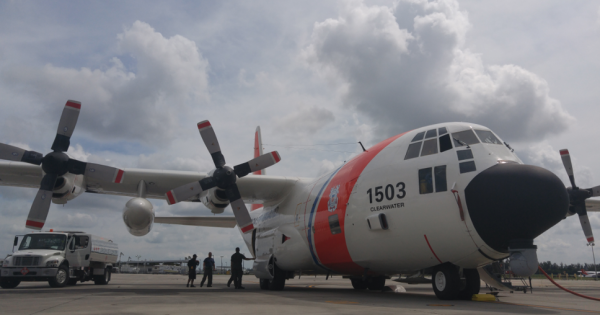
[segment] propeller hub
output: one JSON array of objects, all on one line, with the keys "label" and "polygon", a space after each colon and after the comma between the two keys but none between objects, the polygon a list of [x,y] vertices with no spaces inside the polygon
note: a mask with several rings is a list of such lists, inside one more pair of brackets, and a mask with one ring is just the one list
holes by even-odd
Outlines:
[{"label": "propeller hub", "polygon": [[42,160],[42,168],[45,173],[50,174],[55,174],[59,176],[64,175],[68,170],[68,165],[69,157],[65,153],[59,152],[53,152],[46,155]]},{"label": "propeller hub", "polygon": [[212,176],[216,182],[216,186],[222,189],[226,189],[231,185],[236,183],[236,175],[234,171],[231,167],[227,166],[222,167],[224,168],[216,169]]}]

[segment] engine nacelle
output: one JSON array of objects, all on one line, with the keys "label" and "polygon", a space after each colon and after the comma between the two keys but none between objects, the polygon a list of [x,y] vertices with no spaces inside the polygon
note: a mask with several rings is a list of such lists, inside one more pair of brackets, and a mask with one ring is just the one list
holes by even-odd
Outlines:
[{"label": "engine nacelle", "polygon": [[229,201],[226,194],[226,191],[219,188],[214,188],[202,193],[200,197],[201,202],[215,214],[219,214],[224,212],[225,208],[229,205]]},{"label": "engine nacelle", "polygon": [[143,236],[149,233],[151,230],[154,219],[154,214],[153,205],[146,199],[137,197],[131,199],[127,202],[123,211],[123,220],[129,232],[135,236]]},{"label": "engine nacelle", "polygon": [[69,173],[66,173],[62,176],[58,177],[53,190],[52,198],[52,202],[56,204],[64,204],[78,196],[85,191],[85,179],[83,175],[77,175]]}]

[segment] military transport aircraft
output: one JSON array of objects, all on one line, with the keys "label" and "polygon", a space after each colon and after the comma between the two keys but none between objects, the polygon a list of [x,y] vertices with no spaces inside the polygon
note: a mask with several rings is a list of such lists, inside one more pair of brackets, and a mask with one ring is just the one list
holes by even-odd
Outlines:
[{"label": "military transport aircraft", "polygon": [[[233,227],[237,224],[250,251],[256,259],[253,268],[262,289],[282,290],[287,279],[303,274],[338,274],[349,278],[355,289],[381,290],[389,276],[399,274],[431,274],[433,289],[440,299],[469,298],[480,290],[478,268],[493,261],[509,257],[513,272],[524,276],[531,275],[537,268],[535,238],[569,215],[578,214],[588,243],[595,242],[586,212],[600,209],[599,202],[587,198],[600,196],[600,186],[582,190],[575,185],[569,152],[565,149],[560,152],[572,186],[566,189],[559,178],[546,169],[524,164],[501,138],[485,126],[467,123],[443,123],[420,128],[391,137],[362,152],[332,172],[317,178],[248,175],[280,162],[278,152],[263,154],[259,136],[255,137],[255,158],[233,167],[227,166],[214,130],[209,121],[198,122],[199,132],[215,164],[215,169],[207,174],[190,171],[119,169],[70,159],[65,153],[79,114],[80,104],[69,100],[63,112],[52,151],[47,156],[0,143],[0,159],[12,161],[0,163],[0,185],[40,188],[26,223],[27,228],[41,229],[48,213],[49,200],[63,204],[84,192],[132,196],[123,210],[123,221],[131,234],[141,236],[149,233],[153,222],[202,226]],[[152,205],[146,198],[166,199],[169,204],[185,201],[203,203],[214,213],[222,213],[228,205],[232,206],[234,217],[155,217]],[[261,208],[249,212],[244,203],[263,204]]]}]

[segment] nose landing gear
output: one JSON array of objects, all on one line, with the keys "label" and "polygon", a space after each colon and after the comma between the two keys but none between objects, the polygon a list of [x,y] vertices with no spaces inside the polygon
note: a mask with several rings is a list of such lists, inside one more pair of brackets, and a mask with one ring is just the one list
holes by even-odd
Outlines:
[{"label": "nose landing gear", "polygon": [[432,285],[435,293],[438,298],[444,300],[454,300],[459,299],[470,300],[473,294],[478,294],[480,289],[480,280],[479,275],[476,269],[462,269],[462,278],[458,267],[449,263],[445,263],[435,268],[432,275]]}]

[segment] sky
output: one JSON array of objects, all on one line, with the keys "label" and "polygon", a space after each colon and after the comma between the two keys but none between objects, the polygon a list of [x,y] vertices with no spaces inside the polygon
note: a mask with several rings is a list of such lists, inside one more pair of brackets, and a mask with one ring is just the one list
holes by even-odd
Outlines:
[{"label": "sky", "polygon": [[[513,147],[523,162],[547,168],[569,185],[558,151],[567,147],[572,155],[577,185],[584,187],[600,185],[599,146],[592,136],[600,133],[598,102],[600,98],[600,3],[593,1],[328,1],[177,1],[161,2],[131,1],[46,2],[0,0],[0,142],[48,153],[64,103],[70,98],[83,103],[69,153],[73,158],[120,167],[209,172],[214,166],[198,134],[195,123],[210,119],[228,163],[235,165],[252,158],[254,129],[260,125],[265,151],[279,150],[283,161],[267,170],[270,175],[314,177],[334,169],[361,151],[357,140],[369,147],[389,137],[422,126],[451,121],[465,121],[488,126]],[[196,254],[229,257],[237,245],[247,252],[237,229],[227,229],[158,225],[145,237],[130,236],[121,219],[127,197],[85,194],[64,205],[52,205],[45,228],[81,230],[114,239],[126,257],[148,259],[174,259]],[[592,257],[576,215],[566,219],[536,239],[539,261],[591,263]],[[12,236],[27,232],[23,226],[36,189],[0,187],[0,256],[11,252]],[[157,216],[210,215],[209,209],[197,204],[167,205],[165,201],[152,200]],[[592,226],[600,238],[600,214],[589,214]]]}]

